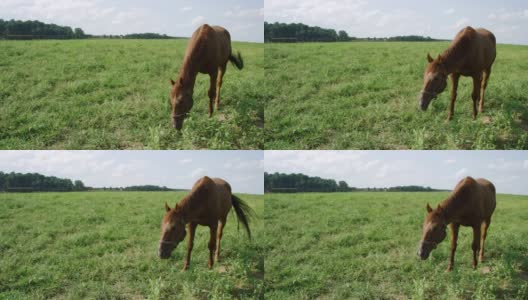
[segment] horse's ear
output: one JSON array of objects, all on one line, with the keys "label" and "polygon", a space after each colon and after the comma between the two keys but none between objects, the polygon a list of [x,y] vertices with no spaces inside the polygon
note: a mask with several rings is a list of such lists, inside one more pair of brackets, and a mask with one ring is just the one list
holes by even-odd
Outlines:
[{"label": "horse's ear", "polygon": [[165,201],[164,207],[165,205],[165,209],[167,212],[170,211],[170,208],[166,202]]},{"label": "horse's ear", "polygon": [[426,209],[428,213],[429,213],[433,211],[429,204],[427,202]]},{"label": "horse's ear", "polygon": [[431,57],[429,53],[427,55],[427,59],[429,63],[430,63],[434,61],[432,57]]},{"label": "horse's ear", "polygon": [[176,82],[171,79],[170,78],[171,85],[175,85]]}]

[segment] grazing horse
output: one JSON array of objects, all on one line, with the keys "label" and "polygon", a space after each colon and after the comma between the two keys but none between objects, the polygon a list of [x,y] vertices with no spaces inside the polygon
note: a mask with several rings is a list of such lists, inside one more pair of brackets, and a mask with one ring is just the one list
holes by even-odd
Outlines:
[{"label": "grazing horse", "polygon": [[472,94],[473,104],[473,119],[476,119],[477,113],[477,103],[480,98],[479,111],[482,112],[484,105],[484,94],[491,71],[491,68],[496,56],[496,42],[495,37],[492,33],[485,29],[480,28],[475,30],[471,27],[466,27],[458,33],[447,49],[434,60],[428,53],[427,58],[429,63],[424,74],[424,84],[419,96],[419,103],[422,110],[425,111],[432,100],[446,88],[447,82],[447,77],[449,74],[452,82],[451,91],[451,99],[448,116],[448,120],[452,119],[457,92],[458,82],[461,75],[465,76],[469,76],[473,78],[473,90]]},{"label": "grazing horse", "polygon": [[238,219],[242,223],[246,230],[249,238],[251,238],[251,234],[249,226],[249,218],[253,215],[253,211],[247,204],[232,193],[230,185],[224,180],[217,178],[212,179],[206,176],[197,181],[190,192],[171,209],[165,202],[165,208],[166,212],[162,220],[161,227],[161,238],[159,243],[158,254],[160,258],[165,259],[169,258],[172,252],[181,241],[185,238],[186,234],[185,225],[189,231],[189,235],[187,245],[187,254],[183,270],[188,270],[190,263],[191,253],[193,248],[194,238],[197,225],[208,226],[210,229],[210,238],[208,246],[210,252],[208,264],[209,268],[212,268],[214,262],[212,254],[216,253],[215,258],[218,263],[220,256],[220,244],[229,211],[233,207]]},{"label": "grazing horse", "polygon": [[184,119],[190,111],[193,105],[193,91],[197,75],[199,73],[209,74],[210,78],[210,86],[208,94],[209,98],[209,115],[211,118],[213,111],[213,100],[217,109],[220,103],[220,91],[223,81],[223,77],[226,71],[227,63],[230,60],[237,68],[241,70],[244,64],[240,52],[235,57],[232,53],[230,33],[225,29],[218,26],[210,26],[206,24],[198,28],[193,34],[188,44],[179,77],[176,81],[171,80],[172,87],[170,94],[172,109],[172,123],[174,128],[181,130]]},{"label": "grazing horse", "polygon": [[480,249],[479,258],[481,262],[484,260],[484,245],[487,233],[496,204],[496,193],[494,185],[486,179],[475,179],[468,177],[460,181],[447,199],[441,202],[434,211],[427,203],[426,210],[428,211],[423,224],[423,232],[422,237],[417,255],[423,260],[427,259],[431,251],[441,242],[446,238],[446,228],[449,223],[451,231],[451,251],[449,263],[447,271],[451,271],[454,263],[454,257],[457,246],[457,240],[460,225],[473,227],[473,241],[472,245],[473,255],[473,268],[475,269],[477,265],[477,253]]}]

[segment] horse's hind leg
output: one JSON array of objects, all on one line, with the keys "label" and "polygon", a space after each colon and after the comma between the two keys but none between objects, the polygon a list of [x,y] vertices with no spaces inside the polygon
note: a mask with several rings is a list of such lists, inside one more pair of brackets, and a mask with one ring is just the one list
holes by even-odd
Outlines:
[{"label": "horse's hind leg", "polygon": [[220,251],[221,245],[220,247],[222,237],[223,235],[223,230],[225,226],[226,220],[224,219],[225,220],[221,220],[220,219],[217,233],[216,250],[215,255],[215,259],[218,263],[220,260]]},{"label": "horse's hind leg", "polygon": [[226,64],[218,68],[218,73],[216,85],[216,91],[215,106],[217,110],[218,110],[220,103],[220,98],[221,90],[223,82],[223,77],[225,73],[226,69]]},{"label": "horse's hind leg", "polygon": [[481,75],[479,76],[474,76],[473,79],[473,90],[472,94],[473,106],[473,120],[475,120],[477,115],[477,102],[479,101],[480,91],[482,77]]},{"label": "horse's hind leg", "polygon": [[481,229],[482,227],[481,238],[481,244],[479,256],[479,261],[482,262],[484,261],[484,248],[485,240],[487,236],[487,231],[489,227],[491,219],[489,218],[482,223]]},{"label": "horse's hind leg", "polygon": [[214,109],[213,106],[213,102],[216,96],[216,87],[217,75],[217,71],[210,74],[210,87],[208,92],[209,100],[209,117],[211,117],[213,113]]},{"label": "horse's hind leg", "polygon": [[488,68],[483,72],[483,76],[481,84],[480,94],[479,111],[479,112],[483,112],[484,106],[484,100],[485,88],[486,90],[488,80],[491,73],[491,68]]},{"label": "horse's hind leg", "polygon": [[210,227],[210,239],[208,244],[209,252],[209,257],[208,266],[210,270],[213,267],[214,263],[213,256],[214,258],[214,253],[216,248],[217,228],[218,225],[216,225]]},{"label": "horse's hind leg", "polygon": [[476,269],[477,265],[477,254],[479,251],[480,246],[481,228],[481,224],[479,224],[473,226],[473,241],[472,245],[473,255],[473,264],[472,262],[473,269]]}]

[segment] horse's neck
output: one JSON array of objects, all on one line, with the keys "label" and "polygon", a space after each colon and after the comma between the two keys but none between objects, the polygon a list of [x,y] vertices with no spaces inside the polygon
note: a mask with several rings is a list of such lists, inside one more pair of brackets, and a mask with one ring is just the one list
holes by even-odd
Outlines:
[{"label": "horse's neck", "polygon": [[463,63],[463,57],[462,59],[463,54],[460,45],[456,44],[454,45],[450,45],[449,48],[444,51],[441,56],[442,56],[444,68],[446,69],[448,75],[456,71],[459,65]]},{"label": "horse's neck", "polygon": [[461,211],[460,210],[460,203],[459,195],[454,194],[456,195],[450,195],[447,199],[443,201],[440,205],[443,211],[443,217],[444,215],[445,223],[447,224],[451,223],[458,218]]},{"label": "horse's neck", "polygon": [[178,205],[180,208],[182,213],[181,214],[183,218],[186,222],[190,220],[191,218],[191,211],[192,213],[191,207],[191,203],[192,199],[191,194],[187,194],[183,199],[179,201]]},{"label": "horse's neck", "polygon": [[179,78],[181,82],[181,87],[185,90],[190,90],[191,92],[193,91],[197,75],[198,74],[190,71],[188,71],[182,70],[182,71],[179,76]]}]

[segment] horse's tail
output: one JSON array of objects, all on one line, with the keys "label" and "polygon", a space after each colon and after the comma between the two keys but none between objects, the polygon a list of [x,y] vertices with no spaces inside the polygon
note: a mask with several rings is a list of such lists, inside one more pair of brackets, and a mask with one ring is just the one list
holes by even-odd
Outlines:
[{"label": "horse's tail", "polygon": [[233,194],[232,194],[231,198],[233,207],[237,216],[238,222],[242,222],[242,223],[246,230],[248,235],[249,239],[251,239],[251,232],[249,226],[249,219],[253,217],[254,215],[254,211],[248,206],[249,205]]},{"label": "horse's tail", "polygon": [[240,70],[242,70],[244,66],[243,58],[242,57],[240,52],[237,52],[237,55],[230,54],[229,59],[230,62]]}]

